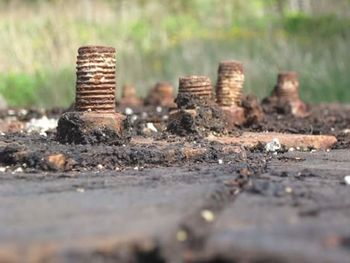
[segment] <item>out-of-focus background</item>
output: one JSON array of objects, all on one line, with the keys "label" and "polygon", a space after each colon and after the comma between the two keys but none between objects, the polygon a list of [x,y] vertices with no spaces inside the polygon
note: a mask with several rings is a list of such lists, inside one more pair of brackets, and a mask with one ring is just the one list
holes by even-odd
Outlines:
[{"label": "out-of-focus background", "polygon": [[350,0],[165,0],[0,0],[0,91],[11,106],[27,106],[32,105],[48,107],[69,105],[74,99],[76,53],[79,46],[90,44],[110,45],[117,48],[117,76],[120,86],[127,83],[136,85],[140,95],[144,96],[154,83],[161,80],[169,80],[176,88],[178,76],[192,74],[204,74],[210,76],[215,84],[218,61],[228,59],[243,60],[246,68],[245,93],[254,93],[260,98],[268,94],[274,85],[277,72],[281,70],[296,70],[301,74],[302,97],[310,102],[350,101]]}]

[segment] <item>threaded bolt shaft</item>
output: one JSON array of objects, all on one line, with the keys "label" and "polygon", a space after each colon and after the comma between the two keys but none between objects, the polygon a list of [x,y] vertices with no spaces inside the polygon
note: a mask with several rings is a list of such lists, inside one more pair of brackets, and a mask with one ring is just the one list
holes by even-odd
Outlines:
[{"label": "threaded bolt shaft", "polygon": [[299,81],[298,74],[295,72],[282,72],[278,74],[277,80],[277,84],[275,90],[275,94],[278,98],[283,99],[287,101],[293,101],[298,100],[300,99],[299,94]]},{"label": "threaded bolt shaft", "polygon": [[211,81],[208,77],[204,76],[199,76],[191,75],[193,76],[181,77],[179,80],[179,94],[183,94],[185,93],[190,94],[199,98],[200,99],[211,100],[213,96],[213,91]]},{"label": "threaded bolt shaft", "polygon": [[241,102],[242,96],[242,92],[244,81],[245,76],[244,75],[244,70],[243,63],[236,61],[231,60],[229,61],[224,61],[219,64],[218,73],[218,78],[216,86],[216,96],[217,102],[219,106],[229,106],[227,107],[235,106],[239,106]]},{"label": "threaded bolt shaft", "polygon": [[113,47],[93,46],[85,46],[78,49],[77,64],[76,97],[75,109],[79,112],[90,111],[99,113],[115,113],[115,99],[116,79],[115,75],[116,63],[116,52]]}]

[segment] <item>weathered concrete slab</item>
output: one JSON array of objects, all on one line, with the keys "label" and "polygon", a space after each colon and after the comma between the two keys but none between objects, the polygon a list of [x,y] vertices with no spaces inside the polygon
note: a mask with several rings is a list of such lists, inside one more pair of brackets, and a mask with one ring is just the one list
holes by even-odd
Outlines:
[{"label": "weathered concrete slab", "polygon": [[[219,262],[319,262],[346,262],[350,255],[350,232],[349,228],[350,206],[350,186],[344,185],[344,176],[350,174],[350,151],[346,150],[328,152],[305,153],[299,152],[280,154],[272,158],[263,174],[249,172],[245,164],[199,164],[181,168],[175,167],[146,169],[142,171],[129,170],[121,172],[110,171],[82,173],[16,174],[0,173],[0,262]],[[258,154],[249,158],[261,158]]]},{"label": "weathered concrete slab", "polygon": [[[269,172],[252,181],[251,188],[240,195],[238,199],[223,211],[207,241],[204,251],[208,254],[204,257],[234,261],[254,262],[258,261],[271,262],[346,262],[350,257],[350,230],[349,226],[350,206],[350,186],[344,184],[344,176],[350,174],[350,151],[334,151],[329,153],[324,152],[314,153],[289,153],[273,160],[269,166]],[[199,254],[199,258],[204,256]]]},{"label": "weathered concrete slab", "polygon": [[[49,174],[45,175],[15,174],[1,174],[0,179],[0,263],[6,259],[10,262],[25,262],[30,259],[34,262],[40,262],[45,259],[75,262],[70,261],[70,257],[83,259],[86,253],[90,254],[99,251],[104,254],[113,255],[117,258],[122,256],[118,253],[124,254],[125,260],[138,256],[134,250],[142,249],[146,251],[154,249],[158,237],[175,228],[184,215],[199,207],[203,206],[207,195],[214,192],[220,181],[226,178],[232,178],[232,172],[225,167],[205,168],[192,166],[187,168],[161,168],[142,171],[108,172],[91,174]],[[219,175],[221,180],[216,180]]]}]

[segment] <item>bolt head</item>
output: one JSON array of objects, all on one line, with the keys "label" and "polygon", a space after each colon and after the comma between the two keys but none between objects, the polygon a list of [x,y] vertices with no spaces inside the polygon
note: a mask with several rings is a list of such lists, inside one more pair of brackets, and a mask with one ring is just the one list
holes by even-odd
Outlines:
[{"label": "bolt head", "polygon": [[130,140],[130,135],[127,128],[127,122],[125,116],[117,113],[80,112],[68,112],[63,114],[59,120],[57,130],[57,139],[62,143],[85,144],[97,144],[102,143],[114,145],[122,145],[126,143]]},{"label": "bolt head", "polygon": [[231,129],[238,125],[238,126],[244,124],[244,123],[246,120],[245,116],[245,112],[244,108],[237,106],[233,106],[229,107],[220,107],[221,109],[224,114],[225,121],[227,122],[229,130],[230,129]]}]

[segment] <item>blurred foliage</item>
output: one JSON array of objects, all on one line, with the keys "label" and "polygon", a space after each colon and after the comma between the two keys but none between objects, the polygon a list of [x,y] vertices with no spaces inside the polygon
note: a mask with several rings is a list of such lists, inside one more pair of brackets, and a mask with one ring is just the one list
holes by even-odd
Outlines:
[{"label": "blurred foliage", "polygon": [[177,86],[177,80],[180,75],[195,74],[207,74],[215,82],[218,61],[225,59],[239,59],[245,63],[247,81],[245,86],[246,92],[253,92],[260,97],[266,96],[273,86],[277,72],[281,70],[298,70],[301,74],[303,97],[310,101],[350,101],[350,77],[347,72],[350,67],[350,54],[348,50],[350,39],[349,0],[309,0],[305,8],[291,5],[297,1],[285,0],[107,0],[34,0],[29,1],[11,0],[0,0],[0,87],[0,91],[9,101],[11,105],[67,106],[74,98],[75,61],[77,48],[82,45],[91,44],[111,45],[117,47],[117,72],[120,85],[126,82],[135,84],[143,96],[156,81],[167,80]]}]

